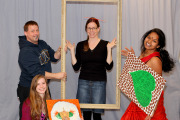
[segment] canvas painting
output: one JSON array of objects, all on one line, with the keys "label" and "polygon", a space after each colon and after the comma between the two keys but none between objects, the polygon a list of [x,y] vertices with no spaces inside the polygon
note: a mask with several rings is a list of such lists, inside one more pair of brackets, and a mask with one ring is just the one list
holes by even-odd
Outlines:
[{"label": "canvas painting", "polygon": [[67,99],[61,100],[62,99],[58,100],[46,100],[47,104],[49,119],[52,120],[81,120],[81,116],[82,117],[79,103],[78,99]]}]

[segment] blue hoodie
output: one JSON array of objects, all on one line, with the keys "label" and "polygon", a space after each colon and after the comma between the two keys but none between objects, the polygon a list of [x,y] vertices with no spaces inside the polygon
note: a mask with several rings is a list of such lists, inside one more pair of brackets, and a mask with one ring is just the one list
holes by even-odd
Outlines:
[{"label": "blue hoodie", "polygon": [[21,69],[21,72],[19,84],[22,86],[26,87],[30,87],[33,77],[39,74],[45,75],[45,71],[50,72],[52,72],[51,67],[51,62],[55,62],[58,60],[54,58],[54,54],[55,52],[45,41],[41,40],[38,41],[38,44],[34,44],[28,41],[27,42],[26,36],[19,36],[19,45],[20,49],[18,62]]}]

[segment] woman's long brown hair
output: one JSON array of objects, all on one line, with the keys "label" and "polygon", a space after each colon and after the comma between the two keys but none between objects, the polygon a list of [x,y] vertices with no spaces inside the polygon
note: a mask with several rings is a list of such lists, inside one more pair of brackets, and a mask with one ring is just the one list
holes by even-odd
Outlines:
[{"label": "woman's long brown hair", "polygon": [[[30,90],[30,97],[29,95],[30,102],[31,114],[32,120],[39,120],[41,116],[42,108],[43,101],[45,104],[46,102],[46,100],[50,99],[49,91],[48,86],[47,80],[44,75],[36,75],[32,80]],[[41,78],[45,79],[46,83],[46,88],[47,86],[45,93],[43,100],[36,90],[37,84],[39,79],[41,79]],[[46,116],[48,117],[47,105],[45,105]]]}]

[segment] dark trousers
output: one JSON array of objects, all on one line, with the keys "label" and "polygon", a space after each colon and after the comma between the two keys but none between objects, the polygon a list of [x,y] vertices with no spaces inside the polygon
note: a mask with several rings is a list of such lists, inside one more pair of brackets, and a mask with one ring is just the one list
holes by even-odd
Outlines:
[{"label": "dark trousers", "polygon": [[95,112],[89,111],[83,111],[83,114],[84,120],[91,120],[91,118],[92,112],[93,114],[93,120],[102,120],[101,115],[101,113],[93,113]]},{"label": "dark trousers", "polygon": [[29,87],[25,87],[18,85],[17,92],[17,97],[18,97],[20,102],[19,109],[19,120],[21,120],[22,114],[22,108],[23,102],[27,99],[29,95],[30,89]]}]

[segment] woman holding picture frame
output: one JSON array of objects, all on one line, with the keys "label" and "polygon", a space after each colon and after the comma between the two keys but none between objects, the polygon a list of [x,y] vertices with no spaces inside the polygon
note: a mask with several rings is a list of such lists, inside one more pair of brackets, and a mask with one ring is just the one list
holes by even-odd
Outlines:
[{"label": "woman holding picture frame", "polygon": [[[76,49],[76,54],[75,51],[75,44],[71,44],[70,41],[67,41],[67,46],[69,49],[71,53],[71,60],[74,71],[78,71],[80,68],[80,72],[78,84],[77,97],[78,98],[80,103],[99,104],[105,104],[106,100],[106,80],[107,82],[106,70],[111,70],[113,66],[112,53],[112,49],[116,44],[116,38],[112,40],[113,41],[109,43],[108,41],[103,40],[99,38],[100,27],[99,20],[93,17],[92,17],[87,20],[85,27],[85,30],[88,36],[87,39],[78,43]],[[93,119],[96,120],[102,120],[101,115],[105,111],[102,109],[82,109],[83,113],[84,120],[91,120],[91,117],[93,113]]]}]

